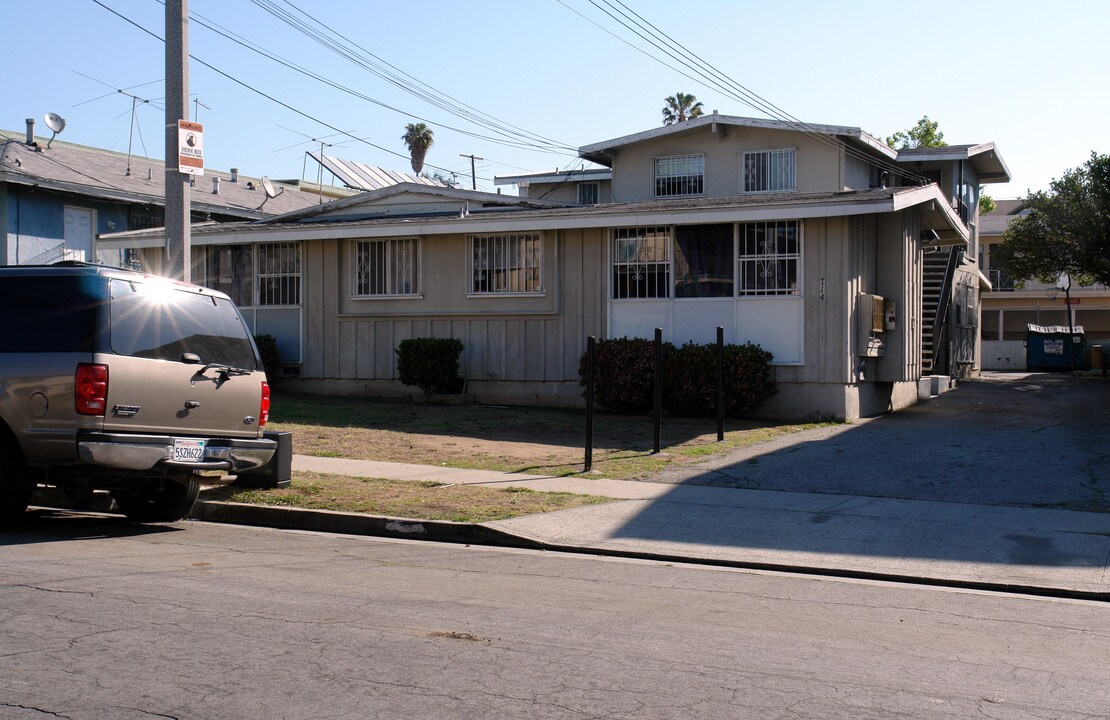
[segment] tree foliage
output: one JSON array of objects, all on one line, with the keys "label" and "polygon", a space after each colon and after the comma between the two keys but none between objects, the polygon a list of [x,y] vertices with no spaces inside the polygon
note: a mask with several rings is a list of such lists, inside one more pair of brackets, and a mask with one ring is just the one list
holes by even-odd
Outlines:
[{"label": "tree foliage", "polygon": [[666,97],[664,101],[666,105],[662,108],[663,124],[668,125],[699,117],[704,114],[702,105],[693,94],[678,92],[674,95]]},{"label": "tree foliage", "polygon": [[1003,241],[994,250],[995,255],[1015,278],[1033,278],[1046,283],[1055,283],[1061,274],[1068,273],[1075,284],[1110,284],[1110,155],[1102,155],[1092,152],[1091,157],[1083,166],[1066,171],[1062,177],[1051,182],[1050,190],[1033,192],[1023,199],[1024,208],[1029,211],[1011,222],[1004,234]]},{"label": "tree foliage", "polygon": [[922,147],[942,147],[948,145],[944,140],[944,133],[939,130],[939,121],[932,121],[925,114],[913,127],[903,131],[898,131],[886,138],[886,145],[898,150],[910,149]]},{"label": "tree foliage", "polygon": [[415,173],[419,174],[423,168],[424,162],[427,152],[434,143],[434,132],[423,123],[410,123],[405,126],[406,133],[400,137],[404,142],[410,154],[412,168]]}]

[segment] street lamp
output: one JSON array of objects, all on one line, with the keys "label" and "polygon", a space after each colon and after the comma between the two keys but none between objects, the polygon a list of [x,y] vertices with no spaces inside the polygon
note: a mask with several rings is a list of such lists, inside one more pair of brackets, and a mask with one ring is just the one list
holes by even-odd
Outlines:
[{"label": "street lamp", "polygon": [[1068,329],[1068,343],[1069,363],[1073,373],[1075,369],[1074,354],[1074,330],[1073,313],[1070,298],[1070,289],[1072,284],[1070,273],[1065,272],[1058,277],[1057,288],[1065,292],[1065,309],[1067,317]]}]

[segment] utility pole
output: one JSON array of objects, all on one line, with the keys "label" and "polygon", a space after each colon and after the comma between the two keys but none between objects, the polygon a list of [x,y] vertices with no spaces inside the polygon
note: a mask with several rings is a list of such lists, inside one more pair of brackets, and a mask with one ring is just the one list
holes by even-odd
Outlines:
[{"label": "utility pole", "polygon": [[179,139],[178,120],[188,120],[189,85],[188,78],[188,0],[165,0],[165,72],[166,94],[165,117],[165,222],[166,254],[163,275],[191,282],[190,176],[178,171]]},{"label": "utility pole", "polygon": [[472,189],[476,190],[476,183],[475,160],[483,160],[484,158],[472,155],[460,154],[460,157],[469,158],[471,163],[472,177]]}]

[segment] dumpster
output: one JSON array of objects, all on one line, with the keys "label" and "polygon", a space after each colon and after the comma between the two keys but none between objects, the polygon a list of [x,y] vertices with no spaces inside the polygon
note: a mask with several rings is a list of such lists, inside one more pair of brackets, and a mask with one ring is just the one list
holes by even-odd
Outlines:
[{"label": "dumpster", "polygon": [[1077,325],[1070,329],[1066,326],[1042,326],[1028,323],[1025,343],[1026,351],[1026,365],[1029,370],[1068,371],[1082,368],[1083,347],[1085,343],[1083,327]]}]

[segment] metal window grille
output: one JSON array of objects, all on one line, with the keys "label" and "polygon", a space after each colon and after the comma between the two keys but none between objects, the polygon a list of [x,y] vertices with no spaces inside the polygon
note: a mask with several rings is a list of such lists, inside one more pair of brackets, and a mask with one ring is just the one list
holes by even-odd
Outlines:
[{"label": "metal window grille", "polygon": [[401,295],[417,294],[418,260],[418,238],[389,238],[379,240],[362,240],[352,241],[352,294],[357,297]]},{"label": "metal window grille", "polygon": [[661,197],[704,194],[704,155],[686,155],[654,158],[655,197]]},{"label": "metal window grille", "polygon": [[299,305],[301,270],[300,244],[296,242],[258,244],[256,253],[257,269],[257,285],[258,291],[256,304],[260,306]]},{"label": "metal window grille", "polygon": [[471,263],[471,275],[470,292],[475,294],[494,293],[542,293],[542,260],[543,252],[542,237],[538,234],[499,234],[497,235],[469,236]]},{"label": "metal window grille", "polygon": [[796,190],[795,152],[792,148],[754,152],[746,152],[742,154],[743,172],[743,192],[774,192]]},{"label": "metal window grille", "polygon": [[612,299],[668,298],[670,285],[670,263],[671,231],[670,227],[635,227],[631,228],[617,228],[612,231]]},{"label": "metal window grille", "polygon": [[578,204],[585,205],[591,205],[598,204],[599,200],[599,184],[596,182],[586,182],[578,184]]},{"label": "metal window grille", "polygon": [[799,295],[801,285],[801,222],[796,220],[742,223],[740,227],[738,266],[738,294],[742,296],[763,295]]}]

